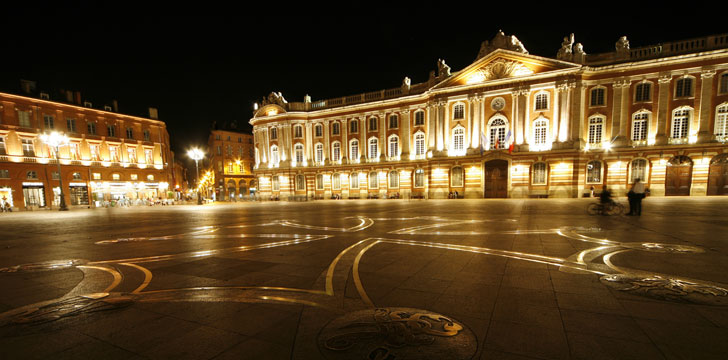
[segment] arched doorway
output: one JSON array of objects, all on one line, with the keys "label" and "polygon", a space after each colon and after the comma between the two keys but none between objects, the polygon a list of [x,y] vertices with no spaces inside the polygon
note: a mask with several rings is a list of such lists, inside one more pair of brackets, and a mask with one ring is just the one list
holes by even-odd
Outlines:
[{"label": "arched doorway", "polygon": [[716,156],[711,161],[709,171],[708,182],[707,195],[728,195],[728,153],[724,153]]},{"label": "arched doorway", "polygon": [[665,182],[665,196],[689,196],[690,194],[692,172],[693,162],[688,156],[676,156],[669,160],[666,167]]},{"label": "arched doorway", "polygon": [[507,198],[508,173],[508,162],[505,160],[492,160],[484,163],[484,198]]},{"label": "arched doorway", "polygon": [[247,184],[246,180],[240,180],[239,187],[239,196],[241,197],[247,195]]},{"label": "arched doorway", "polygon": [[233,180],[229,180],[227,184],[227,190],[228,200],[232,201],[235,200],[236,186],[237,188],[235,181]]}]

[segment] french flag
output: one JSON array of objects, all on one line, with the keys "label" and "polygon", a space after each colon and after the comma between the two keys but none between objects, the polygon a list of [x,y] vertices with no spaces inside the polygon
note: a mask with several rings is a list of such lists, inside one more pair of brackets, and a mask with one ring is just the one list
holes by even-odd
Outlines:
[{"label": "french flag", "polygon": [[509,154],[510,152],[511,154],[514,147],[514,145],[510,138],[511,138],[511,130],[509,129],[506,135],[505,139],[505,143],[508,147]]}]

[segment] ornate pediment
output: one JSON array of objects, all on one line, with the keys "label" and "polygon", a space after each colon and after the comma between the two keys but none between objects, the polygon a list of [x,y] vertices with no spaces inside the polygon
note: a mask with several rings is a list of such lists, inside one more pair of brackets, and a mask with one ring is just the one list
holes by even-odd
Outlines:
[{"label": "ornate pediment", "polygon": [[487,40],[482,43],[478,56],[478,60],[479,59],[486,56],[492,52],[498,49],[502,49],[520,53],[523,54],[528,54],[528,52],[523,45],[514,35],[506,36],[503,32],[499,30],[497,34],[489,41]]},{"label": "ornate pediment", "polygon": [[487,81],[514,77],[530,75],[535,72],[527,66],[520,62],[502,58],[498,58],[488,63],[484,66],[470,73],[465,79],[465,83],[470,84],[478,83]]}]

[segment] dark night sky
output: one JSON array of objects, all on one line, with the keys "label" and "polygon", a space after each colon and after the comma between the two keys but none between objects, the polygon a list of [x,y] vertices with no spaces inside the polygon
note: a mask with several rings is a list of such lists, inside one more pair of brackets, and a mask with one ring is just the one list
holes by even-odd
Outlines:
[{"label": "dark night sky", "polygon": [[406,75],[415,83],[425,81],[439,58],[445,59],[455,73],[475,60],[482,40],[490,40],[500,28],[508,35],[516,35],[531,54],[554,58],[563,37],[573,32],[588,54],[612,51],[618,38],[625,34],[633,47],[728,32],[728,28],[717,21],[719,14],[700,12],[701,20],[678,20],[675,13],[651,11],[647,18],[640,11],[602,10],[597,17],[583,18],[582,9],[561,9],[553,13],[511,15],[512,9],[484,8],[480,10],[457,12],[436,6],[414,13],[378,11],[350,6],[338,14],[314,15],[306,11],[282,11],[273,2],[270,9],[254,8],[238,16],[186,15],[177,16],[152,14],[145,16],[114,9],[92,13],[81,5],[64,9],[22,9],[27,16],[5,16],[0,25],[3,31],[2,58],[3,70],[0,76],[0,90],[17,93],[20,78],[37,81],[39,89],[54,90],[60,88],[79,91],[96,106],[117,99],[121,113],[146,116],[148,107],[158,107],[160,119],[167,123],[174,150],[180,158],[191,145],[205,145],[210,124],[235,120],[249,128],[252,104],[273,91],[280,91],[289,102],[301,101],[306,94],[317,100],[397,87]]}]

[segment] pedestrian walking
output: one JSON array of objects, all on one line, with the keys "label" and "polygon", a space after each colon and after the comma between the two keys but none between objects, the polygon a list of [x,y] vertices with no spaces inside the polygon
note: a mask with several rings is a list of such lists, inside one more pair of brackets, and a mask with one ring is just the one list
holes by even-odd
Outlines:
[{"label": "pedestrian walking", "polygon": [[628,198],[630,207],[630,211],[625,215],[631,216],[635,215],[640,217],[642,206],[642,200],[645,196],[645,188],[644,183],[641,182],[641,179],[637,178],[632,185],[632,187],[628,193]]}]

